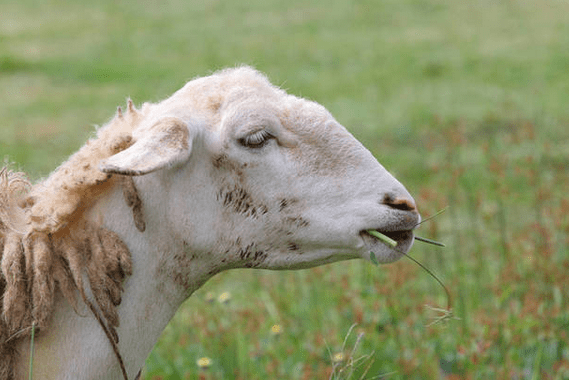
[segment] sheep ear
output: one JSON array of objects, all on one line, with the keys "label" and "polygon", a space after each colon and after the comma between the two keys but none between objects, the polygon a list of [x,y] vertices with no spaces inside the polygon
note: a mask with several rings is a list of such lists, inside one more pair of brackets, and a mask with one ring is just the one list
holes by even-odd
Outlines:
[{"label": "sheep ear", "polygon": [[191,151],[191,141],[186,123],[177,118],[171,117],[167,117],[159,121],[146,131],[144,135],[138,138],[136,142],[128,148],[100,162],[99,167],[102,172],[117,174],[134,176],[147,174],[166,167],[170,167],[184,162],[189,158]]}]

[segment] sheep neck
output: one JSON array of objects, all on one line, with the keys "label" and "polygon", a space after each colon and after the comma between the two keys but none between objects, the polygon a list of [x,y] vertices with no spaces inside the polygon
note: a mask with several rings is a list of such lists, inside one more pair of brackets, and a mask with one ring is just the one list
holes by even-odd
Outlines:
[{"label": "sheep neck", "polygon": [[[203,284],[210,277],[203,268],[208,267],[207,263],[196,262],[191,273],[178,273],[172,278],[167,277],[173,273],[171,269],[164,266],[171,262],[167,257],[186,257],[188,248],[164,231],[164,220],[146,218],[147,227],[144,233],[138,230],[132,217],[132,210],[126,205],[120,186],[116,186],[103,197],[87,214],[87,218],[117,233],[127,245],[132,255],[133,275],[125,281],[122,302],[118,308],[120,326],[116,329],[120,339],[118,346],[130,378],[136,375],[167,324],[183,301]],[[34,374],[42,378],[75,379],[122,379],[119,364],[106,335],[88,309],[84,306],[78,315],[68,302],[58,294],[53,315],[48,328],[35,338]],[[16,378],[24,378],[27,371],[29,340],[23,340],[18,347],[21,354]],[[52,348],[59,347],[56,354]]]}]

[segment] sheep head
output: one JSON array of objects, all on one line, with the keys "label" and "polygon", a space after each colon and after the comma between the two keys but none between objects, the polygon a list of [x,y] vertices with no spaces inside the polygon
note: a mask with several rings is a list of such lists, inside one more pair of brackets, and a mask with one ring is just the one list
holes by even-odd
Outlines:
[{"label": "sheep head", "polygon": [[[133,145],[99,164],[101,172],[135,177],[147,215],[161,214],[160,221],[168,220],[166,232],[182,241],[188,254],[210,258],[210,274],[235,267],[253,267],[273,269],[305,268],[336,261],[357,258],[369,259],[372,250],[379,262],[395,261],[412,246],[413,230],[420,218],[413,199],[402,185],[382,167],[372,155],[319,104],[287,94],[271,84],[263,75],[252,69],[244,67],[220,72],[209,77],[193,80],[169,98],[157,104],[145,104],[144,114],[133,134]],[[389,235],[398,242],[397,251],[375,240],[364,231],[373,229]]]},{"label": "sheep head", "polygon": [[[370,259],[371,250],[379,262],[394,262],[412,247],[414,229],[420,219],[413,199],[402,185],[381,166],[371,154],[319,104],[287,94],[251,68],[244,67],[193,80],[169,98],[156,104],[147,103],[138,111],[129,100],[126,114],[121,111],[76,153],[46,179],[32,186],[23,174],[0,170],[0,379],[13,377],[15,340],[29,334],[33,322],[41,331],[48,326],[57,290],[77,309],[77,293],[94,313],[112,342],[118,342],[117,327],[124,279],[134,273],[140,281],[125,286],[139,287],[141,276],[156,274],[150,286],[159,285],[176,298],[173,306],[216,273],[233,268],[295,269],[355,258]],[[396,250],[371,237],[367,230],[381,231],[398,242]],[[132,212],[132,219],[125,216],[124,199]],[[131,262],[130,249],[137,261]]]}]

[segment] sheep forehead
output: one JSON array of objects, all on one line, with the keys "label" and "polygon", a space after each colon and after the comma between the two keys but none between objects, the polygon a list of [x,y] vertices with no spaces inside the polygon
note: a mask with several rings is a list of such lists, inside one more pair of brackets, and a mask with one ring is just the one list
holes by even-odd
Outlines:
[{"label": "sheep forehead", "polygon": [[[270,83],[268,79],[261,73],[249,67],[241,67],[234,69],[227,69],[206,77],[197,78],[189,82],[169,98],[158,104],[155,110],[158,114],[175,111],[205,114],[219,121],[222,116],[249,111],[253,113],[278,113],[280,117],[294,116],[298,109],[302,108],[302,112],[306,117],[310,114],[329,117],[324,108],[315,103],[289,95],[284,91]],[[210,125],[214,127],[219,125]]]},{"label": "sheep forehead", "polygon": [[196,112],[209,114],[210,116],[214,116],[220,112],[223,105],[247,98],[253,95],[274,96],[280,92],[285,93],[280,90],[271,84],[265,76],[259,72],[249,67],[242,67],[234,69],[227,69],[216,73],[210,76],[198,78],[191,81],[163,102],[162,105],[167,108],[188,107]]},{"label": "sheep forehead", "polygon": [[294,135],[299,144],[290,150],[290,154],[306,171],[319,173],[342,172],[346,169],[354,166],[359,159],[361,146],[332,116],[323,106],[317,103],[291,95],[270,83],[263,74],[249,67],[241,67],[234,69],[227,69],[209,76],[192,80],[170,98],[159,104],[159,108],[183,110],[204,116],[209,121],[204,124],[209,130],[218,130],[226,140],[234,135],[236,129],[277,120],[282,128],[288,133]]},{"label": "sheep forehead", "polygon": [[[206,78],[201,78],[188,83],[188,90],[200,92],[201,96],[208,99],[212,98],[223,101],[223,108],[216,109],[217,112],[231,117],[235,115],[243,117],[246,112],[250,118],[278,117],[284,128],[292,132],[297,132],[300,136],[318,134],[323,133],[330,128],[329,122],[334,121],[332,116],[321,104],[288,94],[283,90],[271,84],[264,75],[248,67],[240,67],[242,68],[225,70]],[[194,86],[199,83],[200,87]]]}]

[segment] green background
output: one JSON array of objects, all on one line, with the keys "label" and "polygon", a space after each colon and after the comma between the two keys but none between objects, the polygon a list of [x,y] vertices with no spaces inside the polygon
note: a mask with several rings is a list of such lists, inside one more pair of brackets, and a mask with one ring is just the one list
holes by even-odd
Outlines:
[{"label": "green background", "polygon": [[[327,107],[414,194],[424,218],[448,206],[448,211],[421,226],[420,234],[447,243],[445,250],[417,243],[410,253],[438,275],[451,291],[455,319],[430,325],[439,312],[431,308],[446,307],[445,292],[430,276],[409,260],[378,268],[363,262],[341,263],[299,272],[233,271],[216,276],[183,305],[148,359],[143,379],[569,379],[569,175],[569,2],[562,0],[455,1],[449,0],[340,0],[163,1],[0,1],[0,154],[37,179],[44,177],[93,134],[94,125],[103,125],[130,96],[137,104],[164,99],[190,79],[224,68],[247,63],[266,73],[273,82],[293,94],[315,100]],[[198,368],[197,359],[211,358],[209,369]],[[218,295],[230,291],[230,301],[218,302]]]}]

